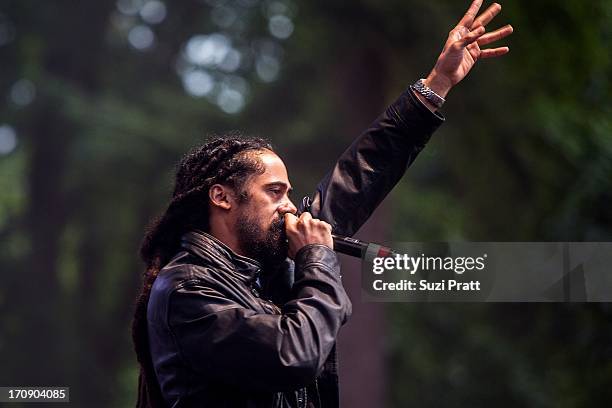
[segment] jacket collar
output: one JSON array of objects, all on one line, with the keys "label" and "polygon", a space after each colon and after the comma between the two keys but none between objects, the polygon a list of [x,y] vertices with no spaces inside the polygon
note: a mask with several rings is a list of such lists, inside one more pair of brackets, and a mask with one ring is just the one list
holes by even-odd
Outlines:
[{"label": "jacket collar", "polygon": [[211,262],[211,263],[237,272],[249,281],[256,280],[261,273],[262,267],[259,262],[251,258],[234,253],[228,246],[213,236],[200,230],[193,230],[183,235],[181,239],[181,246],[196,255]]}]

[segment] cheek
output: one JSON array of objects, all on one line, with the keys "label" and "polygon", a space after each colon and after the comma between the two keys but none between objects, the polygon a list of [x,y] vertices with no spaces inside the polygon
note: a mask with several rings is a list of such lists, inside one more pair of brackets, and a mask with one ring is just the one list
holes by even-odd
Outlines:
[{"label": "cheek", "polygon": [[256,220],[261,227],[265,229],[269,228],[271,224],[279,219],[280,217],[279,209],[280,205],[279,203],[266,196],[253,196],[249,210],[251,219]]},{"label": "cheek", "polygon": [[273,211],[268,213],[269,215],[266,217],[265,218],[266,227],[269,228],[273,223],[278,222],[279,217],[277,212],[275,211]]}]

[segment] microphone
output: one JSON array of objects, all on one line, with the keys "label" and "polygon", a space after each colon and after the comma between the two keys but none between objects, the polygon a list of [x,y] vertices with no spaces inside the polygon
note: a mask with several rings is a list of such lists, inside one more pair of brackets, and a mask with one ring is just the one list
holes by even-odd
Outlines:
[{"label": "microphone", "polygon": [[[334,246],[333,250],[339,253],[358,258],[363,259],[369,251],[373,256],[380,257],[387,257],[394,256],[396,253],[389,248],[377,244],[365,242],[361,240],[332,233],[333,244]],[[303,207],[303,212],[310,212],[311,204],[310,196],[305,196],[302,201]]]}]

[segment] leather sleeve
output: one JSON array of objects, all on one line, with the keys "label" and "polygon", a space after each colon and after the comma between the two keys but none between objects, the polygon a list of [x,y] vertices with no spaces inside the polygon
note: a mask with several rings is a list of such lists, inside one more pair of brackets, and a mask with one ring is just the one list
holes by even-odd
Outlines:
[{"label": "leather sleeve", "polygon": [[258,391],[280,391],[293,389],[311,383],[320,371],[335,342],[340,327],[348,318],[351,312],[351,303],[341,284],[337,256],[330,248],[320,245],[309,245],[301,249],[296,256],[295,282],[293,288],[293,299],[282,306],[280,315],[260,313],[242,306],[236,295],[228,292],[223,285],[211,285],[192,282],[173,292],[169,299],[168,322],[183,361],[199,374],[213,381]]},{"label": "leather sleeve", "polygon": [[440,114],[429,111],[408,89],[375,120],[369,128],[355,140],[352,144],[340,157],[333,168],[320,183],[314,195],[311,210],[314,217],[322,219],[331,224],[335,233],[351,237],[363,224],[400,179],[434,132],[445,119]]}]

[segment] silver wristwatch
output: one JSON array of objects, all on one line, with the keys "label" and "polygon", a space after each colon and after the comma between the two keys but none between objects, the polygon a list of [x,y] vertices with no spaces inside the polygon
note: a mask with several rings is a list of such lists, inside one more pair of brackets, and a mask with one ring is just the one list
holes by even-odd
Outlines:
[{"label": "silver wristwatch", "polygon": [[445,99],[440,96],[424,84],[424,79],[420,79],[409,87],[420,94],[429,102],[437,108],[441,108],[445,101]]}]

